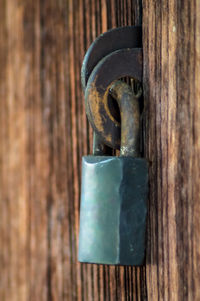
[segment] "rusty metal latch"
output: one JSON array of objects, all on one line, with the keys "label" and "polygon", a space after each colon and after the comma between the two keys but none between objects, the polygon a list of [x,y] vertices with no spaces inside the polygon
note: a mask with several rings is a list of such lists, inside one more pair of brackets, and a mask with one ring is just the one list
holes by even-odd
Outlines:
[{"label": "rusty metal latch", "polygon": [[121,133],[121,126],[119,121],[113,116],[112,112],[114,109],[110,100],[110,89],[114,81],[126,77],[130,77],[140,82],[142,81],[142,44],[142,30],[140,26],[129,26],[127,27],[115,28],[101,35],[92,43],[85,56],[83,63],[81,75],[82,79],[82,84],[85,94],[86,114],[94,131],[106,145],[116,149],[120,149]]}]

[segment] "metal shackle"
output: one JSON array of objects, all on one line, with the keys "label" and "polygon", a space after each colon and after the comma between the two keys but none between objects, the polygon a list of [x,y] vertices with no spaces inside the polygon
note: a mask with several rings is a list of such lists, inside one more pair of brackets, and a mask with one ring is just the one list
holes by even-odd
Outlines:
[{"label": "metal shackle", "polygon": [[138,99],[142,93],[142,89],[140,88],[136,95],[132,90],[130,86],[124,82],[120,81],[115,81],[111,87],[110,90],[111,95],[115,98],[118,104],[120,110],[121,120],[121,133],[120,156],[128,156],[139,157],[139,146],[140,124],[140,112]]}]

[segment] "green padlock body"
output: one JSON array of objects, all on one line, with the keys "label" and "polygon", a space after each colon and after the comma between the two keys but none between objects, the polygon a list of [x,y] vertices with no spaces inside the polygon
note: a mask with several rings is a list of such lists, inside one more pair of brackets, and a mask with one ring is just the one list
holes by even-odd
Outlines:
[{"label": "green padlock body", "polygon": [[144,264],[145,250],[146,215],[147,211],[148,179],[148,169],[147,160],[140,158],[104,156],[85,156],[82,160],[82,182],[81,201],[80,222],[79,245],[79,256],[78,258],[80,262],[115,265],[140,265]]}]

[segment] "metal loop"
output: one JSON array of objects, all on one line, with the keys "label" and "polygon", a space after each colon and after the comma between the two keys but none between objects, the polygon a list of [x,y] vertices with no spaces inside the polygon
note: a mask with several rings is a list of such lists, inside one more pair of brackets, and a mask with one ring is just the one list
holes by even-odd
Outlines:
[{"label": "metal loop", "polygon": [[120,81],[116,81],[111,87],[110,91],[112,96],[117,100],[120,109],[121,119],[121,135],[120,156],[128,156],[139,157],[139,150],[140,142],[139,144],[140,128],[140,112],[138,99],[142,93],[142,89],[140,89],[138,93],[134,94],[129,85],[124,82]]},{"label": "metal loop", "polygon": [[126,49],[137,48],[142,46],[142,26],[126,26],[124,27],[120,27],[109,30],[98,37],[95,40],[90,46],[85,55],[82,66],[81,73],[81,78],[83,90],[85,90],[89,77],[95,67],[104,57],[113,52],[120,49]]},{"label": "metal loop", "polygon": [[85,93],[86,111],[88,118],[95,132],[101,137],[103,142],[107,145],[115,149],[119,149],[121,142],[121,127],[119,123],[113,117],[110,112],[108,105],[108,100],[109,90],[111,86],[114,81],[123,77],[129,76],[140,81],[142,80],[142,48],[134,48],[132,49],[126,49],[118,50],[108,55],[99,62],[92,72],[89,78],[86,89]]}]

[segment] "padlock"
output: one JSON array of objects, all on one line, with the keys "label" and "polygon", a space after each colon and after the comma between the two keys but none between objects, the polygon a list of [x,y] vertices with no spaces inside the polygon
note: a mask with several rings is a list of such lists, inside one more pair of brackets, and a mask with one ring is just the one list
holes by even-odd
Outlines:
[{"label": "padlock", "polygon": [[120,265],[143,265],[145,256],[145,241],[148,187],[148,165],[145,159],[139,157],[139,144],[140,118],[138,98],[127,84],[121,81],[116,81],[111,88],[111,94],[117,101],[119,106],[121,117],[121,137],[120,156],[95,155],[95,148],[92,155],[83,157],[82,162],[82,181],[81,198],[80,221],[79,246],[79,253],[78,258],[80,262],[101,264]]}]

